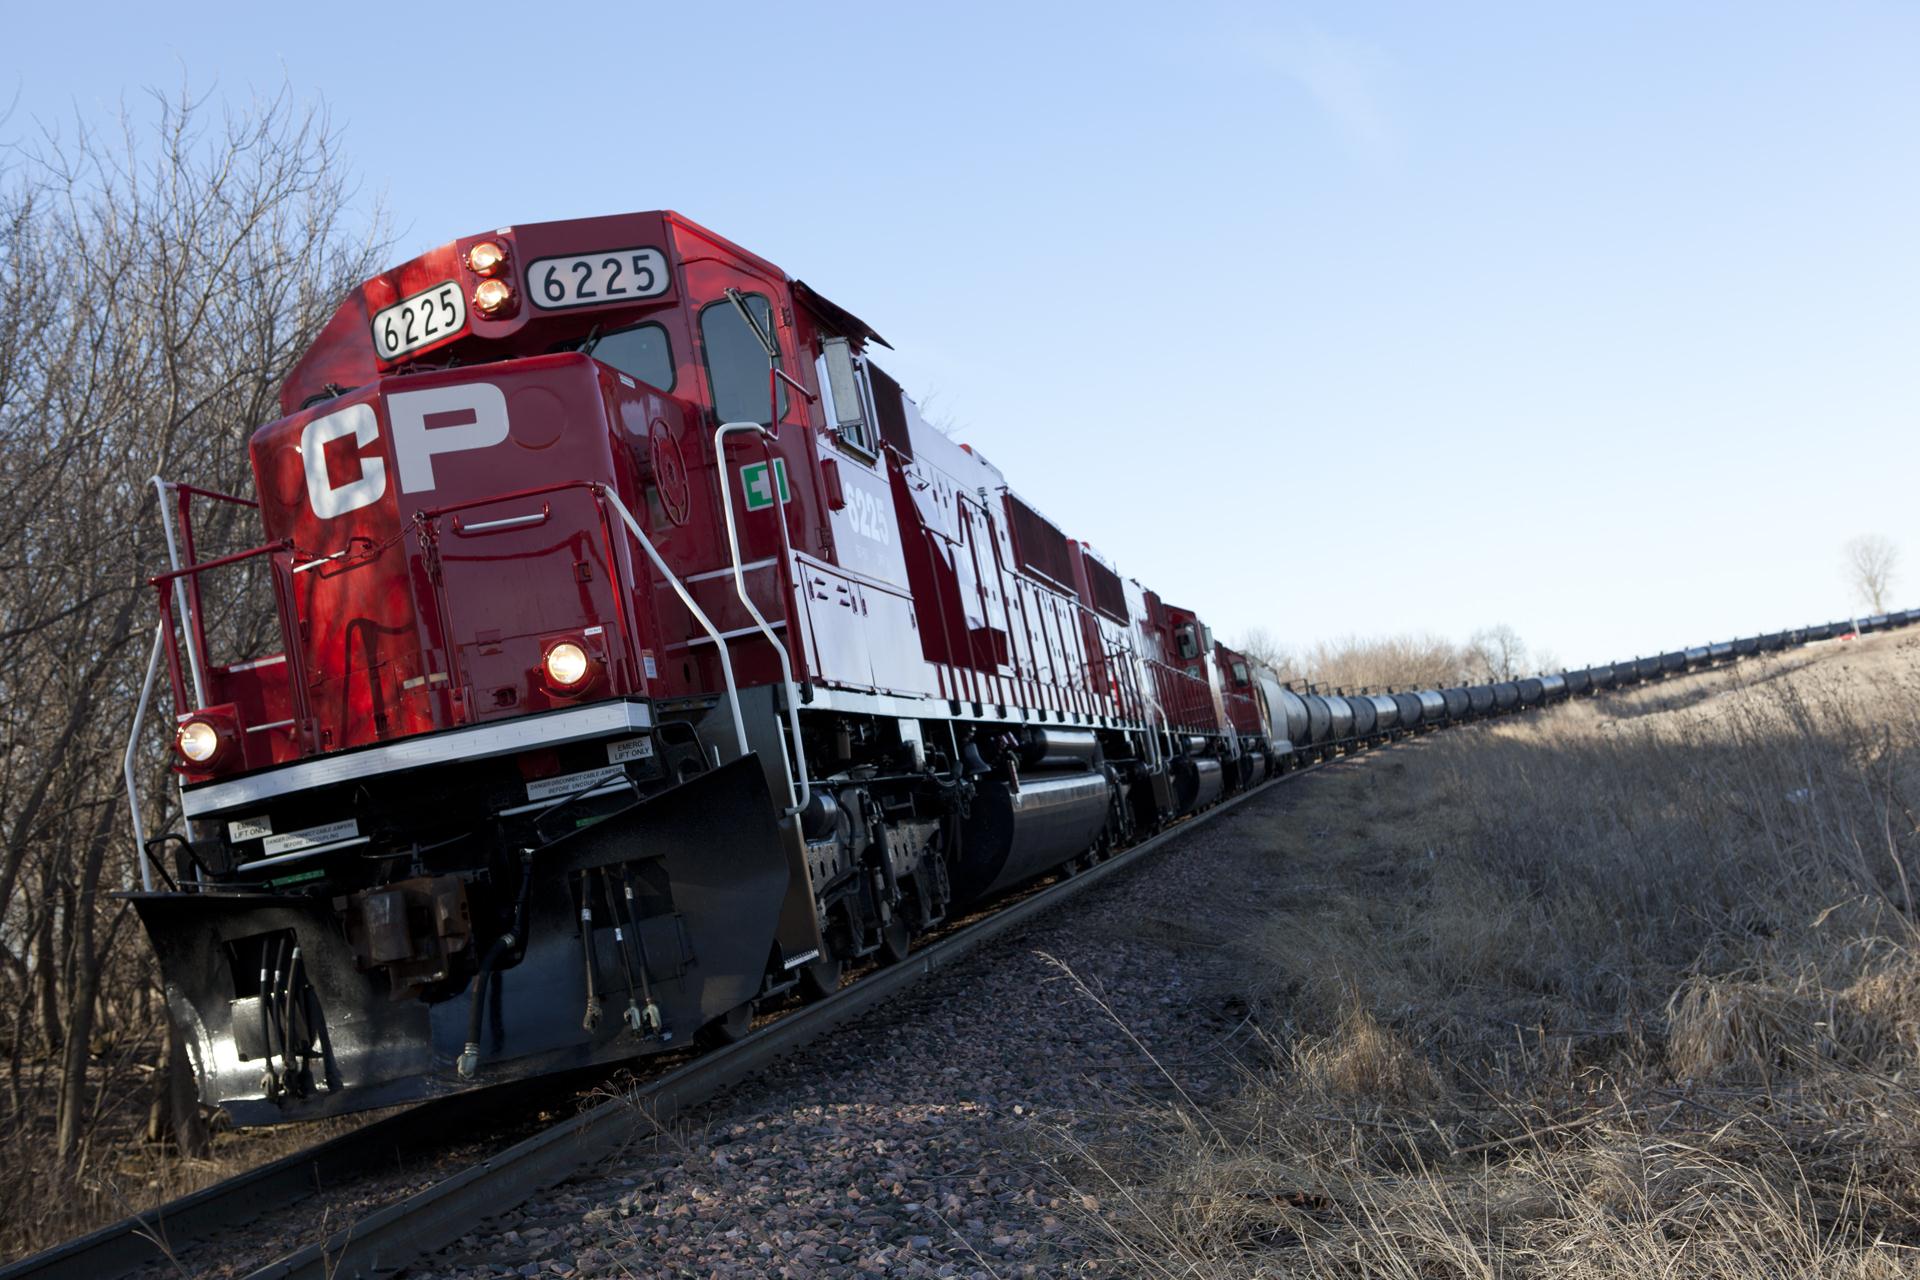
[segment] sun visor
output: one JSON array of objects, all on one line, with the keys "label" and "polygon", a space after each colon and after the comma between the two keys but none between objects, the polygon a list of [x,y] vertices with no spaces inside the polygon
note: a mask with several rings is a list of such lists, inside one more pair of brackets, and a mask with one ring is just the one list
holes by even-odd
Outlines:
[{"label": "sun visor", "polygon": [[892,351],[889,343],[861,319],[808,286],[804,281],[795,280],[792,285],[793,294],[804,305],[845,336],[873,342]]}]

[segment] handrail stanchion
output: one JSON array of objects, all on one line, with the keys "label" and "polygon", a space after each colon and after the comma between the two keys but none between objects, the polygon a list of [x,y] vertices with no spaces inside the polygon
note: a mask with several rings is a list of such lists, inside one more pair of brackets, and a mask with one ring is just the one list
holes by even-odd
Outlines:
[{"label": "handrail stanchion", "polygon": [[189,670],[195,693],[195,704],[202,707],[207,703],[197,638],[193,633],[194,612],[189,608],[186,580],[181,575],[182,568],[174,524],[168,513],[168,496],[174,485],[156,474],[149,478],[155,492],[169,557],[169,567],[173,574],[173,587],[182,628],[187,632],[185,637]]},{"label": "handrail stanchion", "polygon": [[[737,431],[755,432],[765,440],[769,434],[760,423],[732,422],[719,425],[714,434],[714,449],[736,592],[762,635],[774,649],[782,672],[792,745],[794,767],[789,774],[789,817],[797,814],[810,802],[809,770],[798,718],[798,691],[787,650],[775,634],[746,589],[738,532],[731,495],[730,474],[725,462],[724,436]],[[781,529],[783,550],[787,552],[786,563],[791,563],[784,508],[780,498],[778,467],[769,448],[768,485],[773,496],[776,519]]]},{"label": "handrail stanchion", "polygon": [[621,517],[623,522],[645,551],[654,567],[672,588],[682,603],[715,644],[721,660],[722,673],[729,699],[731,715],[740,753],[744,757],[749,751],[730,654],[725,637],[699,607],[680,580],[668,567],[650,539],[623,502],[608,486],[596,483],[587,486],[601,499],[611,504]]},{"label": "handrail stanchion", "polygon": [[145,827],[138,794],[134,765],[146,714],[164,648],[166,622],[162,620],[156,627],[153,643],[123,760],[123,774],[132,821],[132,830],[143,891],[151,892],[153,888],[151,866],[144,838]]}]

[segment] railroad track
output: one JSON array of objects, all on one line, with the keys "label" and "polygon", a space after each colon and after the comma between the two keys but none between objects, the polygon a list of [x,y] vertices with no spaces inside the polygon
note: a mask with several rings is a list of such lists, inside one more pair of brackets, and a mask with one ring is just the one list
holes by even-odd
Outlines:
[{"label": "railroad track", "polygon": [[[939,937],[898,965],[874,969],[826,1000],[782,1014],[734,1044],[704,1053],[587,1110],[468,1165],[248,1274],[248,1280],[347,1280],[351,1277],[383,1277],[450,1244],[486,1219],[504,1212],[613,1152],[633,1137],[639,1121],[658,1126],[884,1003],[930,975],[1151,855],[1239,805],[1334,762],[1320,762],[1262,783],[1073,876],[1058,880]],[[194,1246],[380,1165],[446,1145],[448,1123],[457,1116],[470,1129],[475,1105],[496,1105],[515,1091],[507,1086],[478,1095],[462,1094],[430,1101],[1,1268],[0,1280],[101,1280],[156,1266],[191,1271]]]}]

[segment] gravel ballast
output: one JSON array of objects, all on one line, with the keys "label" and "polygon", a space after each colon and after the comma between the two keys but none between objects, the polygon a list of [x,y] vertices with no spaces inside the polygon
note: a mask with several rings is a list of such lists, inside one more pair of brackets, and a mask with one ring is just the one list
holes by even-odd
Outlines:
[{"label": "gravel ballast", "polygon": [[1267,792],[1181,837],[1105,884],[918,985],[908,994],[655,1133],[636,1116],[636,1138],[621,1156],[529,1202],[409,1269],[408,1275],[440,1277],[1077,1276],[1112,1274],[1098,1263],[1099,1200],[1069,1191],[1056,1170],[1143,1104],[1181,1089],[1201,1104],[1235,1080],[1247,1033],[1242,1010],[1225,998],[1206,921],[1208,901],[1262,894],[1281,878],[1260,837],[1315,780],[1310,776]]}]

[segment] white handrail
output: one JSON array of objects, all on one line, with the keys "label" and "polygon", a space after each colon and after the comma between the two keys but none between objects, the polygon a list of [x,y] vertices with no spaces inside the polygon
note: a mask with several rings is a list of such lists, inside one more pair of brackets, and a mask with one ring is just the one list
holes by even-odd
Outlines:
[{"label": "white handrail", "polygon": [[[719,476],[733,575],[738,595],[760,632],[775,650],[783,677],[795,767],[788,777],[790,803],[786,816],[797,815],[810,801],[809,771],[797,713],[798,693],[787,650],[775,636],[773,630],[747,592],[731,493],[731,475],[726,464],[723,440],[729,432],[748,431],[772,438],[760,423],[732,422],[719,425],[714,434],[714,453]],[[777,458],[770,458],[768,480],[787,564],[792,564],[784,507],[781,500]],[[796,793],[795,773],[799,779]]]},{"label": "white handrail", "polygon": [[721,660],[724,681],[728,694],[732,721],[741,755],[746,756],[749,751],[731,659],[724,635],[718,630],[699,607],[681,582],[668,567],[652,542],[616,493],[604,485],[595,485],[598,495],[608,501],[619,514],[627,528],[642,546],[655,568],[672,588],[683,604],[715,644]]},{"label": "white handrail", "polygon": [[157,674],[164,646],[166,624],[164,620],[156,624],[155,635],[128,742],[123,757],[123,778],[126,788],[143,891],[151,892],[153,887],[151,868],[144,838],[145,827],[139,800],[134,764],[146,713]]},{"label": "white handrail", "polygon": [[1165,767],[1166,761],[1165,744],[1160,732],[1153,730],[1152,725],[1156,719],[1163,730],[1170,738],[1171,728],[1164,710],[1153,689],[1152,673],[1129,647],[1129,656],[1135,659],[1135,676],[1139,683],[1141,695],[1151,712],[1147,737],[1152,745],[1152,767],[1159,769]]},{"label": "white handrail", "polygon": [[[196,706],[206,706],[206,696],[192,616],[189,611],[187,590],[184,578],[176,576],[173,581],[178,618],[185,644],[191,678],[194,686]],[[167,497],[175,485],[156,474],[149,478],[154,487],[168,551],[170,570],[177,575],[182,569],[175,534],[174,520],[169,516]]]}]

